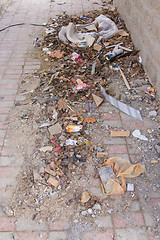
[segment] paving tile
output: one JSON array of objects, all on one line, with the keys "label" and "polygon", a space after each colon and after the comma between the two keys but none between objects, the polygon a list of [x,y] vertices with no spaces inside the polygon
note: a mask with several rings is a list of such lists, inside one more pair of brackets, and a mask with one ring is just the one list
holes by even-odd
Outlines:
[{"label": "paving tile", "polygon": [[144,218],[145,220],[146,226],[151,227],[151,226],[155,226],[156,225],[152,216],[151,213],[143,213]]},{"label": "paving tile", "polygon": [[45,221],[40,222],[36,222],[31,219],[23,217],[19,217],[17,220],[16,226],[16,230],[19,231],[44,231],[48,230],[48,223]]},{"label": "paving tile", "polygon": [[16,224],[15,226],[16,218],[8,217],[0,217],[0,232],[10,232],[15,230]]},{"label": "paving tile", "polygon": [[114,238],[114,234],[112,229],[107,229],[105,232],[99,231],[88,232],[84,235],[82,239],[85,240],[113,240]]},{"label": "paving tile", "polygon": [[0,232],[0,240],[13,240],[14,238],[14,233],[12,232]]},{"label": "paving tile", "polygon": [[3,98],[3,101],[0,101],[0,108],[12,108],[14,104],[14,101],[5,101]]},{"label": "paving tile", "polygon": [[13,178],[11,179],[15,178],[16,178],[16,177],[19,172],[20,168],[18,167],[14,167],[6,166],[4,167],[0,167],[0,179],[5,178]]},{"label": "paving tile", "polygon": [[0,165],[1,167],[4,166],[2,167],[7,166],[11,166],[15,164],[16,164],[16,159],[13,155],[12,157],[0,157]]},{"label": "paving tile", "polygon": [[50,232],[49,236],[49,240],[54,240],[52,239],[57,240],[67,240],[67,236],[65,232]]},{"label": "paving tile", "polygon": [[113,219],[114,227],[117,228],[126,228],[128,224],[127,225],[127,221],[123,218],[119,216],[114,216]]},{"label": "paving tile", "polygon": [[98,227],[99,228],[111,228],[112,226],[112,221],[111,216],[106,216],[102,217],[99,217],[95,219],[95,223]]},{"label": "paving tile", "polygon": [[130,239],[135,240],[145,240],[149,239],[147,237],[147,233],[145,228],[143,227],[141,228],[127,228],[119,229],[115,229],[116,235],[116,240],[132,240]]},{"label": "paving tile", "polygon": [[57,220],[55,221],[51,221],[49,227],[50,231],[63,231],[69,229],[70,225],[69,222],[61,220]]},{"label": "paving tile", "polygon": [[109,150],[108,148],[109,155],[110,154],[118,154],[116,153],[121,154],[119,153],[123,154],[127,154],[128,152],[126,146],[127,145],[120,145],[116,144],[118,145],[108,145]]},{"label": "paving tile", "polygon": [[107,120],[120,120],[120,116],[119,113],[104,113],[103,115],[102,113],[101,119],[102,121]]},{"label": "paving tile", "polygon": [[14,238],[15,236],[15,240],[28,240],[26,239],[31,240],[47,240],[48,236],[47,238],[47,233],[41,232],[17,232],[16,234],[15,232]]}]

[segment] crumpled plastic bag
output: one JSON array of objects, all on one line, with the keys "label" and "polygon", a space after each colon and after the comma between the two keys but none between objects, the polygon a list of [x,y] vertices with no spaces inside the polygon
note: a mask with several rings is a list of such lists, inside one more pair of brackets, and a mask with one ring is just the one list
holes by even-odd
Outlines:
[{"label": "crumpled plastic bag", "polygon": [[118,180],[116,179],[109,179],[107,183],[103,189],[103,192],[108,195],[119,195],[123,194],[125,190],[123,188],[120,184]]},{"label": "crumpled plastic bag", "polygon": [[131,178],[136,177],[145,172],[145,168],[142,164],[138,163],[134,165],[132,164],[127,160],[123,158],[119,157],[114,157],[110,158],[103,164],[100,166],[102,167],[107,165],[111,167],[114,173],[117,178],[120,177],[121,183],[121,185],[118,179],[109,179],[105,185],[105,187],[103,184],[103,189],[106,194],[109,195],[120,195],[124,193],[126,189],[126,179],[124,178]]},{"label": "crumpled plastic bag", "polygon": [[94,23],[97,24],[98,22],[98,27],[102,30],[94,35],[99,36],[98,40],[97,38],[97,43],[98,43],[103,39],[107,39],[111,37],[117,33],[118,31],[118,29],[115,23],[109,18],[101,14],[95,19]]}]

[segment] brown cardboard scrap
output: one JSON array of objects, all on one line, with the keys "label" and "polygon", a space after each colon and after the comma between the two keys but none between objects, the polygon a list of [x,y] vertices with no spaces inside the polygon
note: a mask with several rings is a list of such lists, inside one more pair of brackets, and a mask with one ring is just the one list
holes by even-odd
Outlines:
[{"label": "brown cardboard scrap", "polygon": [[103,102],[103,99],[96,95],[92,93],[92,96],[95,103],[97,107]]},{"label": "brown cardboard scrap", "polygon": [[58,187],[59,183],[55,178],[51,177],[47,180],[47,182],[48,184],[54,186],[56,189]]},{"label": "brown cardboard scrap", "polygon": [[111,131],[110,136],[113,137],[129,137],[130,135],[130,131]]},{"label": "brown cardboard scrap", "polygon": [[51,138],[52,136],[58,134],[62,132],[62,128],[60,124],[58,123],[57,123],[52,126],[48,128],[48,129],[50,133]]}]

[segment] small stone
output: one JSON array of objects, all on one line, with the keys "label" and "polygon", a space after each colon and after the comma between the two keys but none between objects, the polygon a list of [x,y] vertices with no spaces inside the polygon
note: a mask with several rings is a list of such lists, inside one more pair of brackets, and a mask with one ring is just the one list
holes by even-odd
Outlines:
[{"label": "small stone", "polygon": [[105,125],[106,130],[109,130],[109,126],[107,125]]},{"label": "small stone", "polygon": [[83,192],[81,196],[81,204],[83,205],[87,202],[89,201],[90,197],[89,193],[87,192]]},{"label": "small stone", "polygon": [[130,183],[127,183],[127,191],[133,192],[134,190],[134,184]]},{"label": "small stone", "polygon": [[98,203],[96,203],[93,207],[92,209],[101,211],[102,209],[100,204]]},{"label": "small stone", "polygon": [[111,214],[112,213],[112,209],[108,209],[107,212],[107,213]]},{"label": "small stone", "polygon": [[90,207],[88,210],[89,215],[90,214],[94,213],[93,212],[93,211]]},{"label": "small stone", "polygon": [[74,152],[70,152],[69,154],[71,158],[72,157],[74,156]]},{"label": "small stone", "polygon": [[63,141],[64,139],[65,141],[65,136],[62,134],[59,138],[59,140]]},{"label": "small stone", "polygon": [[58,193],[56,192],[52,192],[54,193],[50,193],[50,196],[55,199],[59,198],[58,197]]},{"label": "small stone", "polygon": [[82,215],[84,216],[88,214],[88,211],[82,211],[81,214]]},{"label": "small stone", "polygon": [[158,145],[155,145],[155,149],[159,155],[160,153],[160,145],[156,144]]},{"label": "small stone", "polygon": [[97,151],[99,152],[103,152],[105,150],[100,147],[97,147]]},{"label": "small stone", "polygon": [[157,116],[157,112],[155,111],[150,111],[149,114],[150,117],[156,117]]},{"label": "small stone", "polygon": [[34,173],[34,182],[36,182],[40,180],[40,176],[38,172],[34,171],[33,175]]},{"label": "small stone", "polygon": [[39,173],[44,173],[44,167],[41,167],[39,171]]},{"label": "small stone", "polygon": [[78,223],[78,220],[76,219],[72,221],[74,222],[72,223]]}]

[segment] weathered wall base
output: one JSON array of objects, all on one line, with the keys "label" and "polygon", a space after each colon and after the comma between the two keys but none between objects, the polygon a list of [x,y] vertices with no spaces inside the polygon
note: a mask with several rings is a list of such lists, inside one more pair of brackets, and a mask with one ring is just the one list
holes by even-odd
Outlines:
[{"label": "weathered wall base", "polygon": [[127,26],[128,30],[130,30],[131,36],[136,48],[140,50],[140,56],[142,57],[143,63],[144,68],[154,86],[155,86],[157,91],[160,96],[160,1],[158,0],[119,0],[114,0],[115,5],[119,11]]}]

